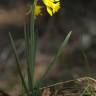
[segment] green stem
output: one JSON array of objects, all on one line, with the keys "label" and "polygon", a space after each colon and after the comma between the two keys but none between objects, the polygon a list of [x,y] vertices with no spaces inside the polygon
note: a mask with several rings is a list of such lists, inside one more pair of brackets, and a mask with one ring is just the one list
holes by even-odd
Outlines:
[{"label": "green stem", "polygon": [[32,71],[31,73],[33,74],[31,74],[32,78],[32,85],[34,81],[34,77],[35,65],[35,54],[36,56],[35,43],[36,43],[35,40],[35,36],[34,23],[35,25],[34,17],[35,19],[34,14],[34,9],[35,9],[33,4],[32,8],[32,12],[31,16],[32,16],[30,21],[32,22],[30,25],[30,42],[31,40],[30,46],[30,50],[31,48],[30,53],[30,60],[31,66],[30,67]]},{"label": "green stem", "polygon": [[[36,49],[37,41],[36,43],[37,39],[36,41],[36,35],[34,27],[35,25],[35,18],[34,14],[36,1],[35,0],[33,4],[32,5],[32,9],[31,7],[32,11],[29,15],[29,23],[28,24],[30,25],[27,26],[28,30],[26,30],[25,35],[26,49],[27,63],[27,69],[28,79],[29,93],[30,91],[33,95],[34,94],[33,89],[34,91],[34,81],[35,67],[35,61],[36,53]],[[30,96],[32,96],[31,94]]]},{"label": "green stem", "polygon": [[33,91],[32,90],[32,80],[31,76],[30,63],[30,42],[29,35],[30,37],[29,30],[29,25],[27,26],[28,30],[27,31],[26,26],[24,26],[24,30],[25,40],[26,54],[27,62],[27,72],[28,80],[29,92]]}]

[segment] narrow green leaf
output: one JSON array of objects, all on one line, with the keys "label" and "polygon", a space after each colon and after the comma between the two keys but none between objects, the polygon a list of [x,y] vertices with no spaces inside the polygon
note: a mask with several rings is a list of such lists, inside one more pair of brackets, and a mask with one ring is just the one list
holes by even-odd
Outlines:
[{"label": "narrow green leaf", "polygon": [[51,62],[49,63],[48,67],[44,73],[41,78],[42,79],[38,81],[40,82],[36,82],[36,86],[40,86],[42,83],[48,72],[51,70],[52,66],[53,66],[60,55],[64,50],[65,49],[67,44],[68,44],[69,39],[71,35],[72,31],[70,31],[61,45],[57,53]]},{"label": "narrow green leaf", "polygon": [[29,94],[28,91],[26,84],[24,80],[23,74],[22,74],[20,66],[20,62],[17,54],[15,45],[14,41],[10,32],[9,31],[9,36],[11,44],[15,58],[17,66],[17,69],[19,73],[21,80],[22,84],[24,87],[25,91],[27,95]]}]

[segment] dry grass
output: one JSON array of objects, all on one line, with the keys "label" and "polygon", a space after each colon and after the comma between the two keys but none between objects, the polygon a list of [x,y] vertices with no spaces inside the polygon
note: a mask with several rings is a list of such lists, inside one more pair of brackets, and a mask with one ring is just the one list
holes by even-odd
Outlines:
[{"label": "dry grass", "polygon": [[45,87],[40,90],[42,90],[41,95],[42,96],[96,96],[96,80],[90,77],[82,77],[84,78],[79,78],[75,80],[70,80],[65,82],[61,82],[50,86]]}]

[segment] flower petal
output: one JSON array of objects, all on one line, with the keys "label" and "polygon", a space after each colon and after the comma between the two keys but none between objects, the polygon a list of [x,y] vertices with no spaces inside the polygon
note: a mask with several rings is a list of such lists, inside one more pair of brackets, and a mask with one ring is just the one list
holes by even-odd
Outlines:
[{"label": "flower petal", "polygon": [[43,2],[47,8],[47,11],[51,16],[55,13],[60,9],[60,0],[43,0]]},{"label": "flower petal", "polygon": [[47,7],[47,11],[52,17],[53,13],[52,15],[52,9],[49,7]]}]

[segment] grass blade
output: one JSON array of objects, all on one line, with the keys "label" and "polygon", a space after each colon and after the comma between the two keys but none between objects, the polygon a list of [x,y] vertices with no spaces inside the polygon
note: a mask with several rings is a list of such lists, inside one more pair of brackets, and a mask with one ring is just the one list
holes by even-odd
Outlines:
[{"label": "grass blade", "polygon": [[84,63],[87,70],[86,69],[87,73],[88,76],[92,76],[91,71],[90,65],[88,59],[88,58],[84,50],[82,48],[81,52],[82,50],[82,54],[85,62]]}]

